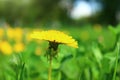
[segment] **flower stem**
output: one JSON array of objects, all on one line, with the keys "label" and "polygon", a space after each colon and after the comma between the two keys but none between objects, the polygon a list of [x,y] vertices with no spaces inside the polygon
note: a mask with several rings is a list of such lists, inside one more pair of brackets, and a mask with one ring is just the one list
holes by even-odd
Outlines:
[{"label": "flower stem", "polygon": [[118,55],[120,52],[120,44],[118,43],[117,42],[118,52],[116,54],[116,58],[115,67],[114,71],[113,78],[112,80],[116,80],[116,73],[118,61]]},{"label": "flower stem", "polygon": [[23,80],[23,72],[24,74],[25,63],[23,63],[21,68],[20,79],[21,80]]},{"label": "flower stem", "polygon": [[52,68],[52,56],[50,56],[49,65],[48,76],[48,80],[51,80]]}]

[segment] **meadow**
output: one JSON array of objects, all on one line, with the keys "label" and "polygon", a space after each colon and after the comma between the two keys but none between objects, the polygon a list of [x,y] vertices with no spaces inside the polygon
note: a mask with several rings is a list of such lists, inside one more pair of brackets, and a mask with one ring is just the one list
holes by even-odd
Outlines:
[{"label": "meadow", "polygon": [[[78,43],[78,48],[73,48],[69,46],[63,44],[59,45],[58,50],[57,56],[53,59],[52,68],[52,80],[120,80],[120,28],[120,24],[116,27],[109,26],[105,27],[102,26],[98,24],[97,24],[93,26],[75,27],[77,28],[72,27],[68,27],[58,28],[57,30],[61,31],[73,37]],[[47,41],[37,40],[31,39],[30,33],[35,30],[39,31],[46,30],[48,30],[49,29],[28,28],[14,27],[16,28],[6,27],[0,27],[0,80],[48,80],[48,75],[49,61],[46,56],[46,52],[48,48],[48,43]]]}]

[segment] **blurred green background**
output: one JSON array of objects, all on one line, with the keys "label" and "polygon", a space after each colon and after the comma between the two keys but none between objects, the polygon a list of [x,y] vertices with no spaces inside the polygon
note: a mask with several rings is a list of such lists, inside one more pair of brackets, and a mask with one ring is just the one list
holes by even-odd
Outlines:
[{"label": "blurred green background", "polygon": [[[48,73],[49,63],[45,55],[46,51],[48,47],[48,42],[44,41],[35,41],[30,38],[30,33],[35,30],[39,31],[53,29],[62,31],[67,34],[72,36],[78,43],[79,48],[75,49],[64,45],[60,45],[58,52],[58,57],[53,60],[52,80],[120,80],[120,57],[119,44],[117,47],[117,43],[120,44],[120,4],[120,0],[0,0],[0,80],[47,80]],[[113,79],[113,75],[115,75],[115,79]],[[118,61],[117,59],[118,56]],[[115,71],[116,68],[116,73]]]}]

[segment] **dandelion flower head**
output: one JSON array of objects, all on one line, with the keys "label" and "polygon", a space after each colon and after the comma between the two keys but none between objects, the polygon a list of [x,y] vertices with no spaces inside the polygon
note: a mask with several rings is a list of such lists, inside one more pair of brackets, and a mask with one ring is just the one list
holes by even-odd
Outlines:
[{"label": "dandelion flower head", "polygon": [[22,52],[24,49],[24,44],[21,42],[19,42],[15,44],[14,47],[13,47],[15,52]]},{"label": "dandelion flower head", "polygon": [[53,42],[57,44],[65,44],[72,47],[78,48],[77,40],[76,42],[75,39],[74,39],[70,36],[69,36],[64,33],[60,31],[54,30],[49,30],[47,31],[34,31],[31,35],[31,36],[33,39],[46,40],[50,42]]},{"label": "dandelion flower head", "polygon": [[6,41],[2,41],[0,44],[0,49],[3,54],[8,55],[12,54],[12,48],[10,44]]}]

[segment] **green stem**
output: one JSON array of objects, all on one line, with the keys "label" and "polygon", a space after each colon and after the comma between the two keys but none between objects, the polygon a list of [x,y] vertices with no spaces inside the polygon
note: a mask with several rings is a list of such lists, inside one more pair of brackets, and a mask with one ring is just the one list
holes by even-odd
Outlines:
[{"label": "green stem", "polygon": [[48,80],[51,80],[52,68],[52,56],[50,56],[50,60],[48,61],[50,61],[49,65],[48,76]]},{"label": "green stem", "polygon": [[120,44],[118,43],[117,42],[118,52],[116,54],[116,58],[115,67],[114,71],[113,78],[112,80],[115,80],[116,78],[116,74],[118,61],[118,55],[120,52]]},{"label": "green stem", "polygon": [[25,65],[25,63],[23,63],[21,70],[20,76],[20,80],[23,80],[23,76]]},{"label": "green stem", "polygon": [[17,69],[16,74],[16,80],[20,80],[18,79],[19,75],[19,71]]}]

